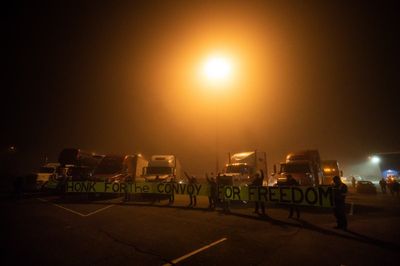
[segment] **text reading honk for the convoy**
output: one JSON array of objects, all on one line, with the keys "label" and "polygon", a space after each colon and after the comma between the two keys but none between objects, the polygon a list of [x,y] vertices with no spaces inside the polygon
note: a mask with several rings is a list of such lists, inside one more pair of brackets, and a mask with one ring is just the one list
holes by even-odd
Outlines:
[{"label": "text reading honk for the convoy", "polygon": [[75,192],[98,193],[145,193],[168,194],[178,194],[200,195],[208,196],[208,185],[197,184],[193,184],[167,183],[162,182],[160,183],[135,183],[97,182],[93,182],[88,181],[84,182],[67,182],[67,192],[71,193]]},{"label": "text reading honk for the convoy", "polygon": [[[334,195],[332,187],[327,186],[307,187],[263,187],[241,186],[225,186],[218,188],[218,194],[220,198],[226,200],[256,202],[271,202],[283,204],[291,204],[324,207],[333,207],[333,199]],[[165,194],[198,195],[196,196],[210,196],[210,185],[206,184],[185,184],[170,182],[163,182],[155,183],[146,182],[138,183],[94,182],[87,181],[83,182],[67,182],[67,193],[130,193],[135,194],[142,193]]]}]

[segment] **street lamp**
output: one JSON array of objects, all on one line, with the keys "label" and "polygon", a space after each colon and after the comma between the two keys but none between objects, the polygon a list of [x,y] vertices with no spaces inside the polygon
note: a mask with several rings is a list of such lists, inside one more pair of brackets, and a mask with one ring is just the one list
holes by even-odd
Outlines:
[{"label": "street lamp", "polygon": [[370,157],[370,161],[375,164],[379,164],[381,160],[380,157],[379,157],[375,155],[375,156]]},{"label": "street lamp", "polygon": [[213,55],[215,56],[211,56],[205,61],[203,69],[204,73],[204,74],[209,81],[216,82],[226,81],[230,78],[232,71],[232,64],[230,60],[226,57],[221,56],[217,55]]},{"label": "street lamp", "polygon": [[[219,54],[215,54],[210,56],[204,61],[202,69],[202,73],[207,82],[208,87],[216,91],[219,91],[228,86],[232,79],[233,69],[233,64],[232,60],[228,57]],[[216,156],[216,175],[219,171],[219,157],[218,151],[219,139],[218,122],[219,118],[218,105],[218,98],[215,94],[215,122],[216,120],[215,129],[215,150]]]}]

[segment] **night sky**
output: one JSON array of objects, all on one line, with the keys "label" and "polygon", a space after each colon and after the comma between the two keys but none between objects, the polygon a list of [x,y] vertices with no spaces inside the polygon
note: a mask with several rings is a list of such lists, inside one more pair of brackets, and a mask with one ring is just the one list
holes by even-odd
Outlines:
[{"label": "night sky", "polygon": [[[338,159],[347,174],[355,174],[356,166],[365,162],[372,152],[400,151],[399,56],[399,19],[397,6],[382,2],[312,1],[286,1],[280,2],[241,1],[110,1],[106,4],[95,1],[16,1],[2,8],[3,69],[1,107],[2,123],[2,149],[14,144],[18,152],[25,154],[27,167],[38,167],[45,156],[54,162],[63,147],[75,147],[106,154],[177,154],[186,170],[198,174],[214,170],[216,139],[218,135],[218,148],[222,163],[228,152],[254,150],[267,151],[269,165],[284,160],[285,154],[294,150],[317,148],[324,159]],[[226,51],[238,59],[239,66],[232,89],[215,93],[205,90],[195,76],[195,70],[207,53],[216,49]]]}]

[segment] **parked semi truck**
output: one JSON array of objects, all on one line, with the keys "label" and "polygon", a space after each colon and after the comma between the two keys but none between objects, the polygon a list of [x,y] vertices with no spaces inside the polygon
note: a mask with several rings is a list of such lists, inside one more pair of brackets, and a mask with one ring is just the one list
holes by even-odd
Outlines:
[{"label": "parked semi truck", "polygon": [[183,180],[183,172],[179,161],[175,155],[153,155],[150,160],[147,166],[143,168],[142,176],[146,182],[156,182],[158,181],[163,182],[177,181],[176,182]]},{"label": "parked semi truck", "polygon": [[322,166],[321,167],[323,171],[323,179],[322,184],[327,185],[329,185],[333,183],[333,177],[336,176],[342,177],[343,175],[342,171],[340,171],[339,164],[337,160],[322,160],[321,163]]},{"label": "parked semi truck", "polygon": [[65,181],[72,180],[87,180],[93,171],[100,161],[101,157],[90,152],[85,151],[81,149],[73,148],[64,148],[60,153],[58,157],[58,163],[50,163],[43,166],[41,171],[47,171],[52,173],[37,173],[36,183],[37,187],[45,190],[48,189],[55,189],[60,188],[65,185]]},{"label": "parked semi truck", "polygon": [[[217,182],[222,185],[249,185],[253,180],[254,175],[262,170],[266,176],[268,172],[267,167],[266,153],[257,151],[246,152],[236,153],[228,156],[228,163],[226,164],[222,174],[218,178]],[[268,181],[266,178],[264,184],[267,185]]]},{"label": "parked semi truck", "polygon": [[132,181],[136,181],[141,175],[142,169],[148,165],[148,161],[140,154],[136,154],[132,155],[107,155],[103,157],[101,161],[95,169],[91,178],[92,180],[101,181],[115,182]]},{"label": "parked semi truck", "polygon": [[73,180],[85,180],[89,179],[95,169],[101,161],[104,156],[100,155],[80,149],[74,148],[64,148],[60,153],[58,159],[59,166],[57,179],[60,181]]},{"label": "parked semi truck", "polygon": [[66,148],[61,151],[58,158],[58,162],[60,163],[61,167],[64,167],[68,165],[79,166],[88,167],[93,169],[99,164],[101,157],[98,156],[91,152],[88,152],[81,149],[71,148]]},{"label": "parked semi truck", "polygon": [[323,174],[321,168],[321,162],[320,155],[318,150],[302,150],[304,151],[293,152],[289,153],[286,157],[286,161],[280,164],[280,170],[278,174],[277,183],[279,185],[285,185],[287,179],[287,175],[291,174],[290,175],[299,182],[300,185],[318,185],[322,184],[323,178]]}]

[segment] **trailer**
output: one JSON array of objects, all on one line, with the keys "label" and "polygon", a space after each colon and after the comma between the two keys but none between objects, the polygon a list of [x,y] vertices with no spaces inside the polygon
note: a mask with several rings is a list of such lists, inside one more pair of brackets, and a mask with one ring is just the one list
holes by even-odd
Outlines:
[{"label": "trailer", "polygon": [[108,155],[104,156],[99,164],[95,169],[91,178],[92,180],[96,181],[119,182],[135,182],[141,175],[142,168],[148,166],[148,161],[140,154],[135,154],[133,155]]}]

